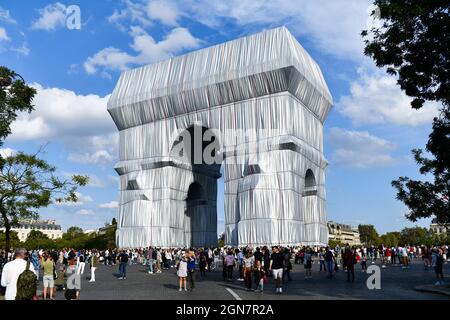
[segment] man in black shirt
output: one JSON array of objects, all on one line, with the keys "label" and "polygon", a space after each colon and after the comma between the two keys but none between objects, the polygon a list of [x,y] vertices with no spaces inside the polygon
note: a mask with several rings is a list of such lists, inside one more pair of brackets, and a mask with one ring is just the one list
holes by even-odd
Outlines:
[{"label": "man in black shirt", "polygon": [[279,250],[278,246],[274,246],[273,248],[272,246],[272,253],[270,259],[270,264],[269,268],[273,273],[276,284],[276,292],[279,294],[283,293],[282,292],[282,282],[284,263],[284,259],[283,255]]},{"label": "man in black shirt", "polygon": [[119,259],[120,263],[119,268],[119,279],[126,279],[126,268],[128,261],[129,257],[126,251],[124,249],[121,254],[120,252]]}]

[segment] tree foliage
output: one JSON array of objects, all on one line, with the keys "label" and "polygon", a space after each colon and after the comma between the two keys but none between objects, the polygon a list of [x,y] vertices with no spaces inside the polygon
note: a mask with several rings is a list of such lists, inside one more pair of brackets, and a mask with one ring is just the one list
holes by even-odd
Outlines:
[{"label": "tree foliage", "polygon": [[443,102],[446,106],[450,105],[450,76],[448,70],[450,70],[450,58],[448,52],[450,45],[450,18],[449,14],[450,0],[435,1],[419,0],[375,0],[374,5],[380,9],[372,14],[379,13],[383,25],[374,27],[370,30],[363,30],[362,35],[365,39],[365,54],[374,59],[377,67],[386,67],[389,74],[398,75],[398,83],[408,96],[413,97],[412,107],[418,109],[422,107],[425,101],[434,101]]},{"label": "tree foliage", "polygon": [[39,152],[33,155],[30,155],[20,152],[19,153],[0,160],[0,226],[5,227],[6,244],[6,248],[9,248],[9,232],[12,227],[17,226],[20,220],[26,218],[38,218],[37,208],[45,207],[54,202],[74,202],[78,201],[76,192],[77,187],[86,185],[88,181],[88,177],[74,174],[70,180],[65,180],[61,179],[54,173],[57,169],[38,157]]},{"label": "tree foliage", "polygon": [[406,217],[414,222],[421,218],[434,217],[436,223],[450,223],[449,192],[450,170],[450,59],[449,55],[450,41],[450,0],[431,1],[419,0],[375,0],[374,5],[380,10],[374,10],[373,15],[378,14],[383,24],[362,32],[365,42],[365,54],[373,59],[378,67],[385,67],[388,73],[398,77],[398,84],[407,95],[413,98],[411,104],[413,108],[420,109],[426,101],[434,101],[441,104],[441,114],[433,120],[433,129],[425,149],[430,153],[430,158],[425,157],[423,151],[418,149],[413,150],[414,157],[420,168],[420,173],[434,176],[433,181],[421,181],[413,180],[407,177],[402,177],[392,182],[393,187],[397,189],[397,198],[406,204],[410,210]]},{"label": "tree foliage", "polygon": [[33,109],[32,101],[36,93],[35,89],[27,85],[19,75],[13,71],[3,66],[0,66],[0,147],[3,143],[3,140],[11,133],[10,124],[16,119],[19,112],[31,112]]},{"label": "tree foliage", "polygon": [[367,245],[374,245],[378,243],[379,241],[379,237],[378,233],[373,225],[360,225],[362,224],[358,225],[358,231],[360,235],[360,238],[361,242]]}]

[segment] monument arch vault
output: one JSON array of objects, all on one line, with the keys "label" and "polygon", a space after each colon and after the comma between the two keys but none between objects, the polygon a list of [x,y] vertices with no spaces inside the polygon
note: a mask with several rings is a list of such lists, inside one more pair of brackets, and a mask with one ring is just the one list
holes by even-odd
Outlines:
[{"label": "monument arch vault", "polygon": [[[327,162],[323,154],[323,124],[332,106],[332,98],[319,67],[286,28],[281,27],[231,41],[122,73],[108,103],[108,110],[119,131],[119,160],[115,168],[120,177],[117,241],[119,247],[144,247],[149,246],[178,247],[215,245],[217,240],[217,179],[223,166],[224,186],[225,240],[227,245],[271,245],[326,244],[328,240],[325,207],[325,170]],[[181,133],[195,127],[209,129],[215,133],[222,162],[217,164],[199,165],[181,160],[172,152]]]}]

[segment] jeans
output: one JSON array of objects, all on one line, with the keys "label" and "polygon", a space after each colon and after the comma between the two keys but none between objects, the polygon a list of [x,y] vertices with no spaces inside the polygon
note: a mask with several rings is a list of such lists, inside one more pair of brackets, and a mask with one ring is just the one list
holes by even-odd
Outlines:
[{"label": "jeans", "polygon": [[149,259],[148,262],[148,272],[154,273],[153,272],[153,267],[154,261],[153,259]]},{"label": "jeans", "polygon": [[119,269],[119,276],[125,278],[126,276],[126,269],[127,263],[125,262],[120,262]]},{"label": "jeans", "polygon": [[95,273],[96,267],[91,267],[91,276],[90,281],[95,281]]},{"label": "jeans", "polygon": [[232,279],[233,270],[233,266],[231,265],[232,266],[227,266],[227,277],[228,279]]},{"label": "jeans", "polygon": [[322,268],[325,272],[326,270],[325,261],[324,260],[320,260],[320,271],[322,271]]},{"label": "jeans", "polygon": [[329,261],[326,262],[328,272],[330,276],[332,276],[333,270],[333,260]]}]

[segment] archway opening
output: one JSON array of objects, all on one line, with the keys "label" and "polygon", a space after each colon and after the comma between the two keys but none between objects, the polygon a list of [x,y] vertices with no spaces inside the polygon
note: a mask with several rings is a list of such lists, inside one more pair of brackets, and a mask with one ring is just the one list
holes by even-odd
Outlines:
[{"label": "archway opening", "polygon": [[217,181],[221,176],[220,170],[221,166],[221,162],[215,162],[219,150],[219,146],[217,138],[209,129],[203,126],[191,126],[181,133],[174,142],[171,153],[172,158],[182,163],[181,167],[192,172],[193,176],[193,181],[188,188],[185,200],[185,221],[184,226],[185,242],[186,246],[197,247],[202,247],[215,246],[218,240],[217,229]]},{"label": "archway opening", "polygon": [[317,186],[315,177],[313,171],[310,169],[309,168],[306,172],[305,177],[304,196],[309,196],[318,194],[317,193]]}]

